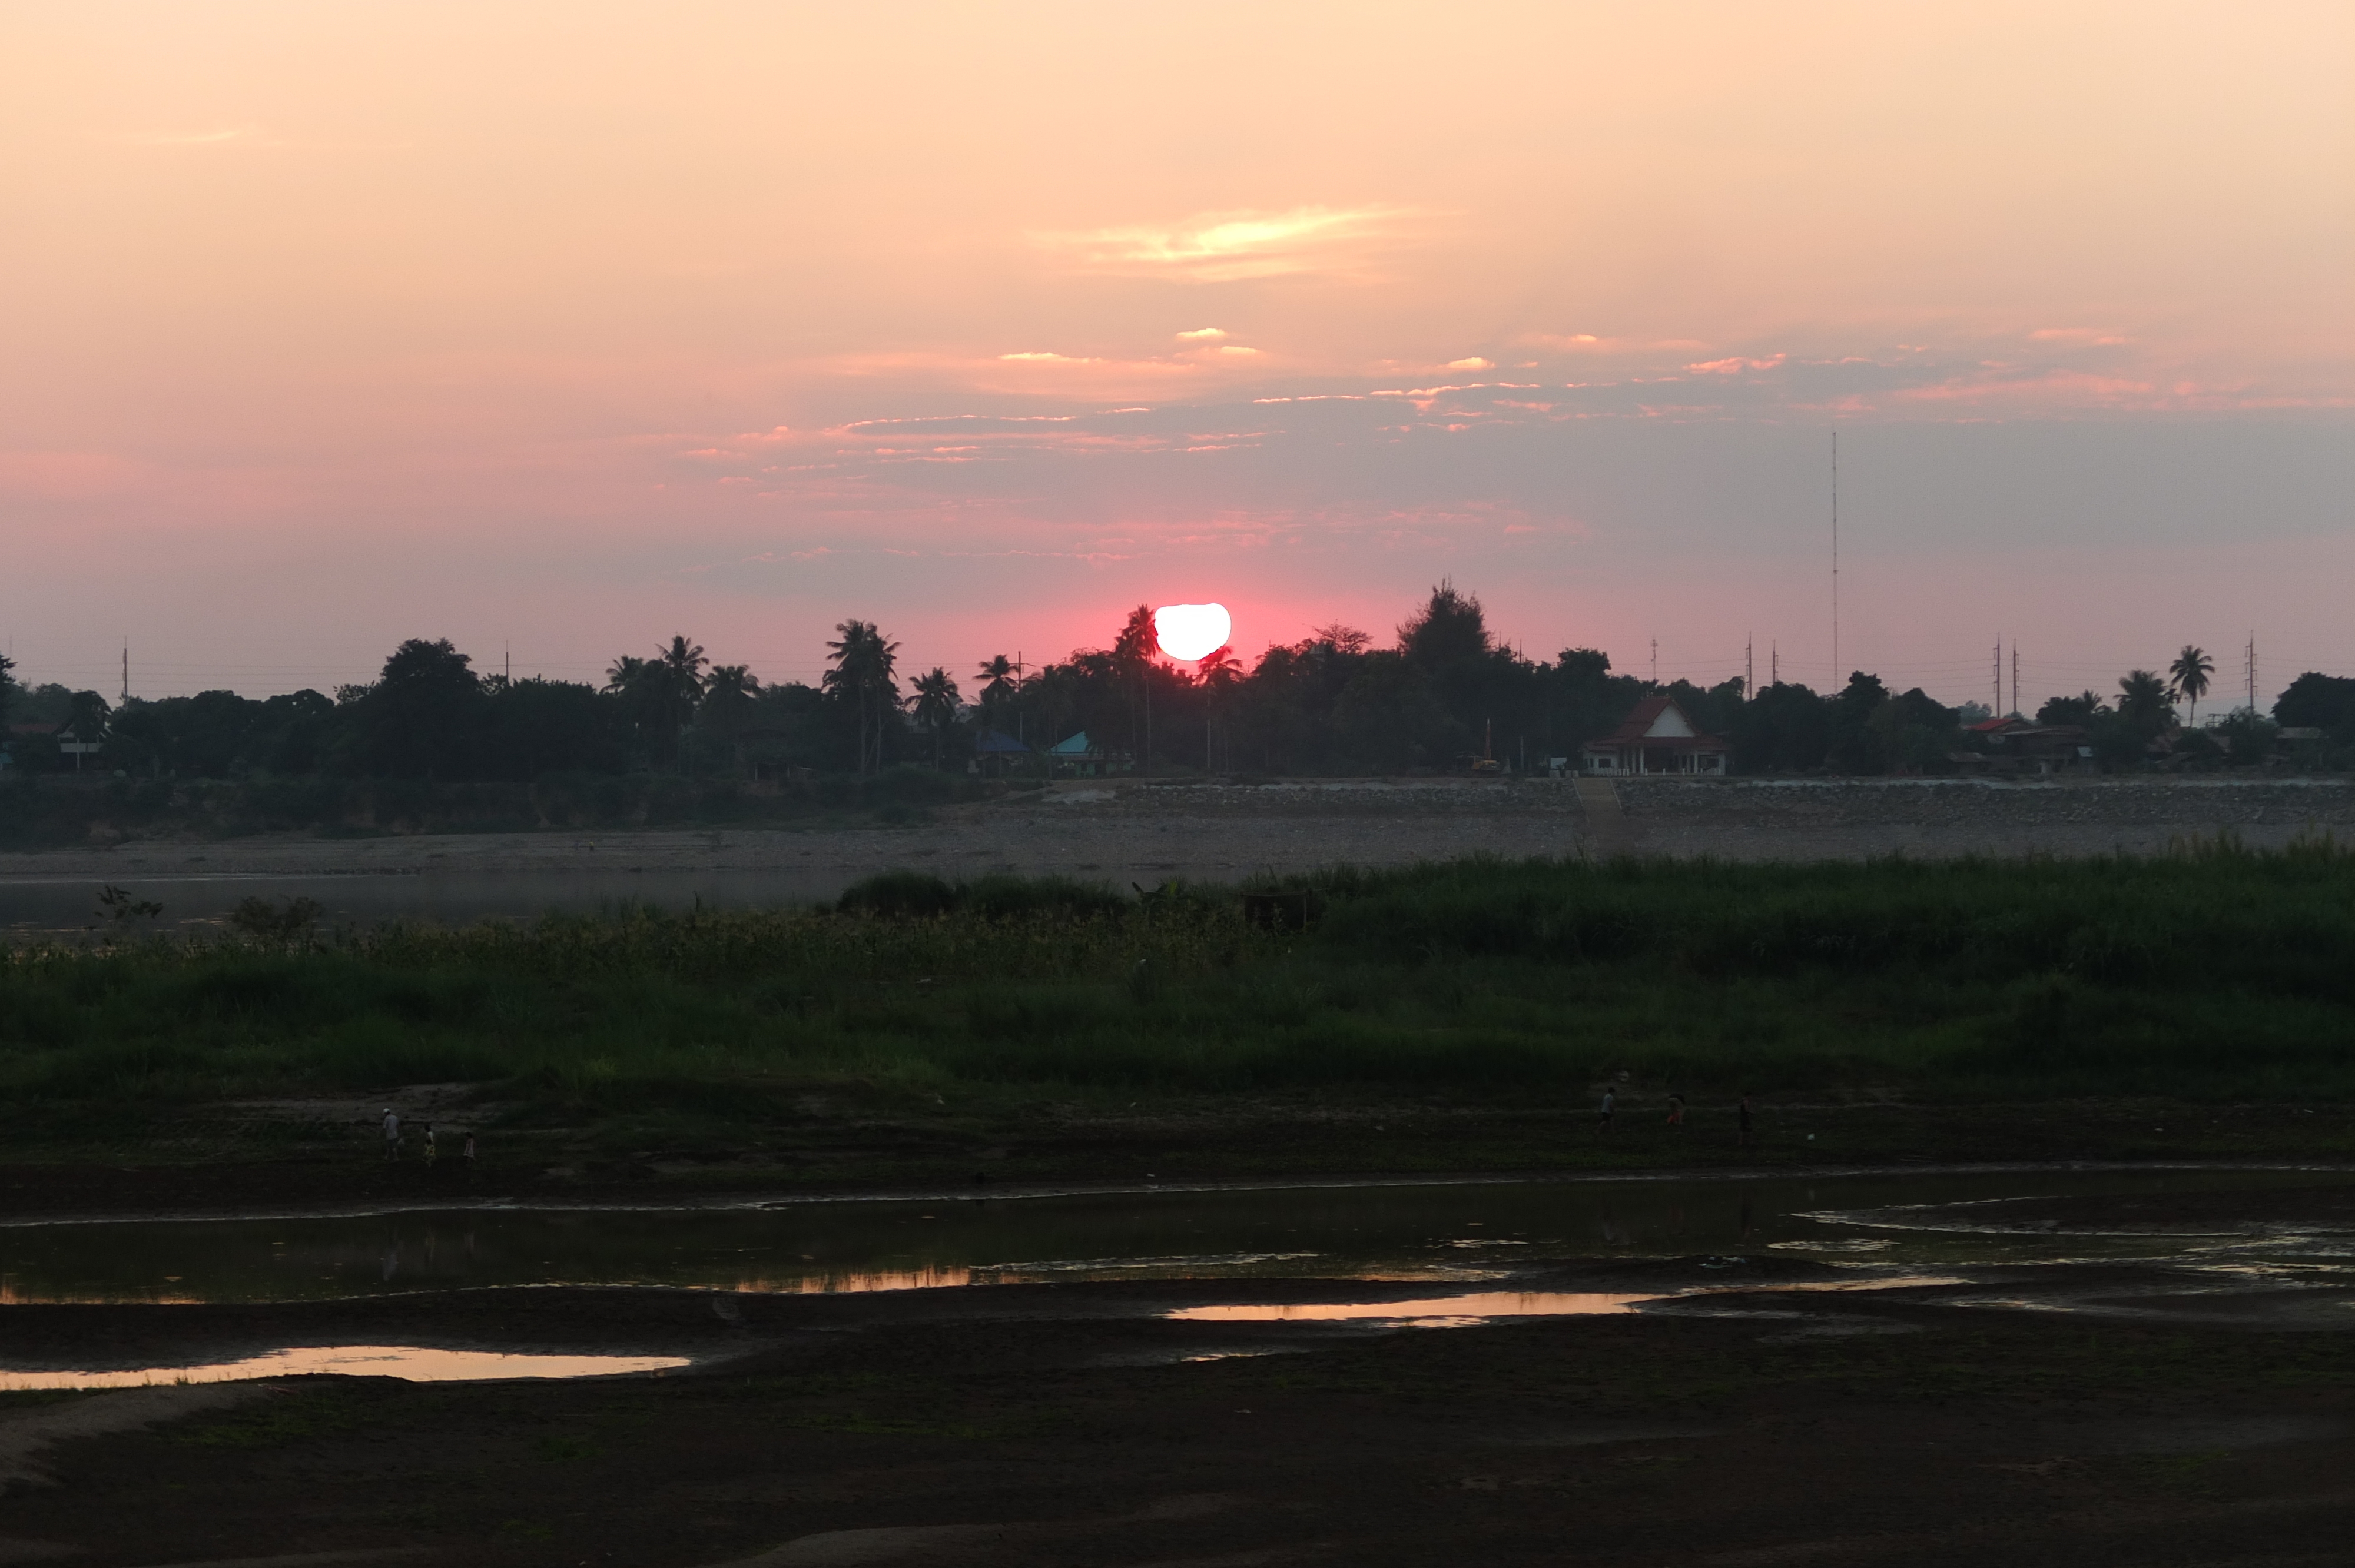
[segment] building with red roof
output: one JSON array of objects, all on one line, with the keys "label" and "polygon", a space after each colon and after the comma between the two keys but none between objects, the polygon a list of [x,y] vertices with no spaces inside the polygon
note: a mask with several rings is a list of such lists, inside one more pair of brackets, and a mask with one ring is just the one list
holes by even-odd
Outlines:
[{"label": "building with red roof", "polygon": [[1700,731],[1671,695],[1657,694],[1643,699],[1612,735],[1586,743],[1582,748],[1582,768],[1590,774],[1723,776],[1728,772],[1731,747],[1726,741]]}]

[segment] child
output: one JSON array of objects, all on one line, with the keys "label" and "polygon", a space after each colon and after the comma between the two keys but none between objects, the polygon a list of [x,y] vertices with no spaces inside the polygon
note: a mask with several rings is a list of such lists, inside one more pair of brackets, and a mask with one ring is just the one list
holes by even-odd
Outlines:
[{"label": "child", "polygon": [[1681,1127],[1684,1123],[1685,1110],[1685,1099],[1680,1094],[1672,1092],[1668,1096],[1668,1109],[1666,1125]]}]

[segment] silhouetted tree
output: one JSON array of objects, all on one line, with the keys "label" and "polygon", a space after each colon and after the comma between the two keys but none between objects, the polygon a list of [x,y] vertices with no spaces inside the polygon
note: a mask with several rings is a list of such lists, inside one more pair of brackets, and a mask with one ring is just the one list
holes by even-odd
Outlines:
[{"label": "silhouetted tree", "polygon": [[1242,681],[1245,674],[1234,659],[1231,648],[1223,645],[1198,661],[1199,677],[1204,701],[1205,773],[1212,771],[1215,766],[1213,724],[1218,700]]},{"label": "silhouetted tree", "polygon": [[2273,708],[2273,716],[2279,726],[2293,727],[2314,727],[2334,732],[2355,730],[2355,678],[2330,676],[2315,672],[2303,673],[2283,691]]},{"label": "silhouetted tree", "polygon": [[912,682],[911,708],[918,723],[929,730],[934,742],[935,769],[941,768],[943,741],[958,711],[961,693],[943,667],[936,666]]},{"label": "silhouetted tree", "polygon": [[448,640],[411,640],[402,642],[386,662],[378,679],[354,706],[363,737],[361,752],[368,771],[386,776],[450,779],[468,777],[481,690],[468,656],[458,652]]},{"label": "silhouetted tree", "polygon": [[995,727],[1004,728],[1003,712],[1018,689],[1018,676],[1014,662],[1001,652],[982,662],[977,671],[977,679],[984,683],[978,694],[978,703],[985,723]]},{"label": "silhouetted tree", "polygon": [[2047,700],[2037,711],[2036,723],[2047,725],[2091,726],[2097,719],[2112,712],[2105,699],[2088,689],[2075,697],[2057,696]]},{"label": "silhouetted tree", "polygon": [[897,710],[899,698],[895,674],[897,642],[888,641],[874,624],[855,619],[837,624],[838,638],[826,643],[834,667],[821,678],[826,692],[856,709],[859,729],[858,771],[880,770],[884,714]]},{"label": "silhouetted tree", "polygon": [[2197,702],[2207,693],[2215,666],[2212,660],[2199,647],[2186,644],[2169,668],[2172,694],[2188,701],[2190,708],[2190,719],[2196,724]]},{"label": "silhouetted tree", "polygon": [[2137,670],[2121,678],[2117,714],[2147,739],[2165,730],[2172,716],[2172,705],[2168,686],[2154,671]]}]

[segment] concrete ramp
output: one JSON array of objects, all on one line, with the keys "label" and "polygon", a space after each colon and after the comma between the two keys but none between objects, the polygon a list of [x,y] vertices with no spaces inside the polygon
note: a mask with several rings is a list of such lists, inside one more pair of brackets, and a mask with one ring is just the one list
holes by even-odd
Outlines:
[{"label": "concrete ramp", "polygon": [[1590,858],[1607,859],[1636,853],[1636,830],[1625,814],[1612,779],[1581,775],[1574,781],[1577,796],[1584,820],[1582,847]]}]

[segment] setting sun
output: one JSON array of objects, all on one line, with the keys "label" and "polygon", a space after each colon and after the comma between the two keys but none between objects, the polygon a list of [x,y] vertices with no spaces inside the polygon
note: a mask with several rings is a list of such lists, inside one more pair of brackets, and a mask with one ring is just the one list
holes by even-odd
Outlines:
[{"label": "setting sun", "polygon": [[1232,630],[1231,617],[1220,603],[1163,606],[1154,611],[1154,625],[1161,651],[1173,658],[1189,662],[1203,658],[1229,642]]}]

